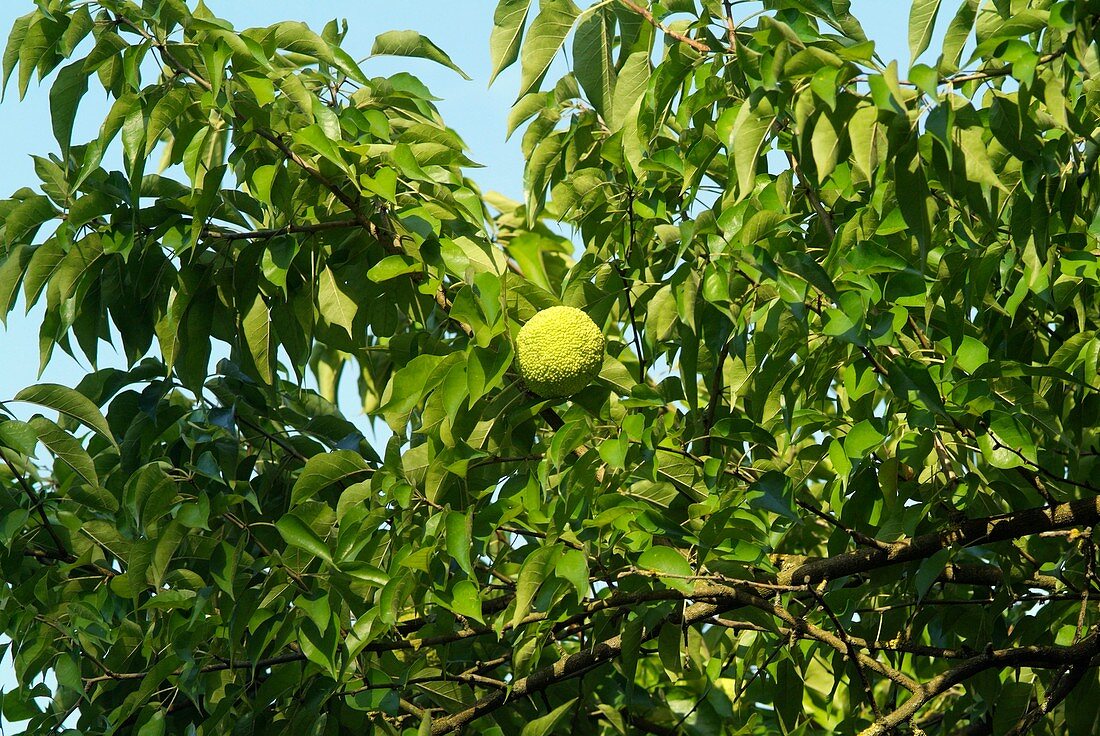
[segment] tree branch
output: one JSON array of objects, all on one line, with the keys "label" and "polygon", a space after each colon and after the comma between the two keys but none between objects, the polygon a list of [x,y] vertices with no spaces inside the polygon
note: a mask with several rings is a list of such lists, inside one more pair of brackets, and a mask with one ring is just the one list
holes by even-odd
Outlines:
[{"label": "tree branch", "polygon": [[0,448],[0,456],[16,480],[30,499],[34,509],[37,513],[43,526],[52,540],[56,548],[57,555],[56,559],[71,563],[75,559],[68,551],[59,536],[54,529],[45,512],[43,500],[37,493],[26,478],[15,467],[4,451]]},{"label": "tree branch", "polygon": [[987,544],[1074,526],[1090,526],[1100,522],[1100,496],[1050,507],[1036,508],[1000,516],[966,520],[940,531],[889,544],[889,549],[864,548],[835,556],[792,565],[780,572],[777,578],[780,584],[812,584],[929,557],[942,549]]},{"label": "tree branch", "polygon": [[872,685],[864,670],[863,665],[853,642],[842,623],[820,593],[812,586],[808,588],[827,615],[832,621],[846,649],[844,653],[845,657],[853,662],[867,701],[876,717],[881,719],[882,715],[880,707],[875,699]]},{"label": "tree branch", "polygon": [[1032,727],[1064,701],[1076,686],[1083,678],[1089,668],[1086,663],[1076,663],[1061,673],[1047,693],[1045,700],[1036,708],[1028,710],[1019,722],[1006,736],[1022,736],[1030,731]]},{"label": "tree branch", "polygon": [[701,53],[713,53],[713,51],[707,44],[667,28],[659,21],[655,17],[649,9],[630,0],[619,0],[622,4],[634,12],[640,15],[655,28],[670,37],[693,48]]},{"label": "tree branch", "polygon": [[1048,645],[1044,646],[1029,646],[999,650],[992,650],[965,661],[924,684],[901,706],[889,714],[876,720],[874,724],[861,732],[859,736],[884,736],[900,725],[910,720],[926,703],[958,684],[988,669],[1011,667],[1047,668],[1068,665],[1091,666],[1091,662],[1100,652],[1100,636],[1094,633],[1076,644],[1067,646]]},{"label": "tree branch", "polygon": [[[493,693],[479,700],[473,705],[459,712],[433,721],[431,731],[433,736],[455,732],[480,717],[498,709],[510,699],[527,696],[541,691],[555,684],[581,675],[594,667],[611,661],[621,654],[623,646],[623,635],[618,635],[595,645],[590,649],[565,656],[548,666],[534,671],[529,675],[514,682],[510,694],[503,691]],[[711,618],[729,606],[699,602],[690,606],[683,613],[681,625],[689,625]],[[656,637],[665,622],[661,622],[642,635],[640,644],[649,641]]]},{"label": "tree branch", "polygon": [[319,222],[312,224],[293,224],[278,228],[261,229],[252,231],[226,231],[214,229],[203,229],[202,237],[227,241],[242,240],[262,240],[290,234],[309,234],[331,230],[361,227],[359,220],[350,219]]}]

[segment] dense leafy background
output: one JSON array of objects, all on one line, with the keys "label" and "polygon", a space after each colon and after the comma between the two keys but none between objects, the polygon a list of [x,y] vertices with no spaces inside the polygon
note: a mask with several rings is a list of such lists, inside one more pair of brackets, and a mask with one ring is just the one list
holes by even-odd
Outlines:
[{"label": "dense leafy background", "polygon": [[[939,14],[953,14],[938,58],[908,66],[880,59],[843,1],[652,3],[503,0],[491,19],[493,72],[518,64],[521,88],[509,119],[526,157],[524,201],[480,192],[460,138],[442,122],[427,88],[410,74],[368,78],[338,24],[232,29],[201,3],[42,1],[12,28],[2,67],[10,92],[50,77],[55,152],[35,159],[40,181],[0,203],[0,312],[42,301],[41,362],[60,349],[96,361],[102,341],[118,346],[130,365],[91,372],[75,388],[39,383],[13,396],[43,413],[1,421],[0,615],[22,687],[3,694],[3,715],[43,734],[67,722],[83,733],[285,732],[668,733],[1093,733],[1100,715],[1094,524],[1100,520],[1097,157],[1100,2],[916,2],[910,11],[910,56],[923,59]],[[607,332],[610,352],[598,382],[566,401],[538,401],[512,369],[514,332],[539,309],[561,303],[584,308]],[[363,409],[395,434],[377,453],[333,403],[342,373],[358,378]],[[371,52],[453,63],[443,50],[413,30],[380,34]],[[92,90],[113,100],[95,140],[71,140],[79,99]],[[104,168],[104,151],[121,141],[123,170]],[[557,80],[546,71],[563,54],[574,71]]]}]

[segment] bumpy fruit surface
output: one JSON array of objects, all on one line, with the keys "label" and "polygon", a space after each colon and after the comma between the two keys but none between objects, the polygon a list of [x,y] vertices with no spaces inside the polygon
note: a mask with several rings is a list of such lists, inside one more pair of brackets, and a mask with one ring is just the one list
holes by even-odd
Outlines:
[{"label": "bumpy fruit surface", "polygon": [[555,306],[538,312],[520,329],[516,341],[517,360],[520,373],[530,390],[545,398],[567,397],[585,388],[600,371],[605,351],[605,338],[598,326],[582,311],[573,307]]}]

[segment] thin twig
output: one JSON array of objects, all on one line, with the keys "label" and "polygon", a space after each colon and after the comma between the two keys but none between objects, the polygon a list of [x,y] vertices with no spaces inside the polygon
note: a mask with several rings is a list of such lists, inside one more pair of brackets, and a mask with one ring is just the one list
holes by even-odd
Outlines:
[{"label": "thin twig", "polygon": [[71,562],[75,559],[68,551],[46,515],[43,500],[37,493],[26,478],[15,467],[1,447],[0,456],[16,480],[30,499],[34,509],[39,516],[43,526],[53,541],[58,555],[57,559],[67,562]]},{"label": "thin twig", "polygon": [[713,53],[713,50],[706,44],[696,39],[691,38],[668,28],[655,18],[652,12],[647,8],[629,0],[620,0],[620,2],[634,12],[640,15],[655,28],[671,38],[687,45],[701,53]]},{"label": "thin twig", "polygon": [[263,229],[248,231],[227,231],[215,229],[204,229],[200,235],[205,238],[230,241],[239,240],[262,240],[290,234],[310,234],[330,230],[361,227],[361,223],[357,220],[349,219],[319,222],[312,224],[289,224],[283,227]]}]

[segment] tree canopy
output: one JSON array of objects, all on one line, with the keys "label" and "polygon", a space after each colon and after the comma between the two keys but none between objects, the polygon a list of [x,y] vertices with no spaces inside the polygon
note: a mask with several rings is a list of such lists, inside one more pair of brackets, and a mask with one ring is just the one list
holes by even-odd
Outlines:
[{"label": "tree canopy", "polygon": [[[0,403],[0,617],[20,686],[0,695],[3,716],[38,734],[692,734],[1084,734],[1100,732],[1100,615],[1095,526],[1100,520],[1100,51],[1097,0],[914,0],[909,13],[909,68],[879,57],[844,0],[599,0],[501,0],[491,19],[471,10],[469,22],[491,24],[492,76],[518,63],[519,89],[508,123],[526,159],[522,202],[479,190],[461,136],[442,121],[427,87],[409,73],[369,77],[337,21],[317,30],[292,20],[240,31],[199,0],[38,0],[13,25],[3,56],[3,84],[22,95],[35,78],[49,86],[55,149],[34,158],[39,180],[0,202],[0,315],[42,302],[41,364],[59,349],[96,365],[76,386],[37,383]],[[581,309],[604,331],[607,352],[597,379],[570,397],[543,399],[525,387],[514,364],[515,334],[537,312],[560,304]],[[413,30],[379,34],[370,53],[427,58],[460,71],[443,49]],[[72,140],[80,100],[91,89],[111,100],[96,138]],[[347,417],[364,413],[393,437],[376,448]],[[356,379],[362,405],[336,405],[342,376]]]}]

